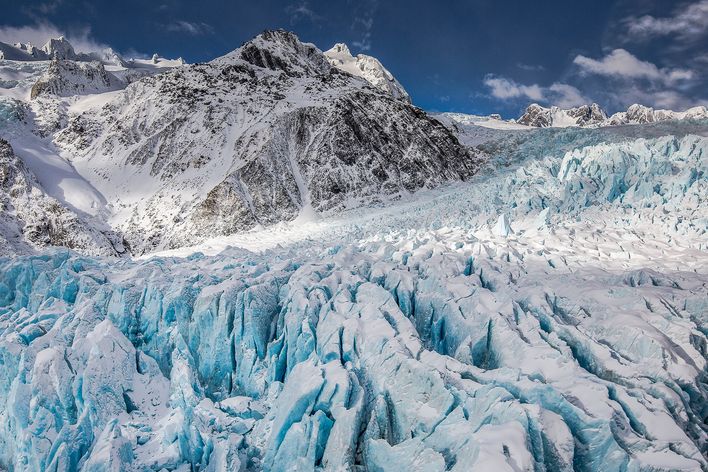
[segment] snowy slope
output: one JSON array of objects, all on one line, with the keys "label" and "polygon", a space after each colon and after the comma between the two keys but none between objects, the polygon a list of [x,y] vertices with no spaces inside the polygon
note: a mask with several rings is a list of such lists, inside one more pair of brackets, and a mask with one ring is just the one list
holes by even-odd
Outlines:
[{"label": "snowy slope", "polygon": [[[56,189],[60,192],[66,193],[84,190],[81,186],[84,181],[73,182],[61,175],[65,170],[44,162],[38,162],[32,159],[42,160],[45,156],[34,156],[21,160],[7,142],[0,138],[0,207],[2,211],[0,218],[0,253],[7,255],[19,253],[32,253],[32,248],[37,249],[49,246],[65,246],[89,255],[121,256],[127,253],[121,238],[106,225],[86,212],[68,205],[46,193],[45,188]],[[97,195],[89,193],[73,195],[67,198],[72,201],[85,201]],[[32,166],[44,172],[40,180],[25,162],[32,162]],[[42,185],[41,180],[49,185]]]},{"label": "snowy slope", "polygon": [[[708,138],[692,134],[682,125],[671,128],[673,136],[638,138],[627,132],[569,129],[533,133],[513,149],[506,168],[378,210],[354,210],[345,217],[308,223],[309,235],[301,232],[257,252],[233,248],[214,256],[165,257],[123,262],[86,258],[64,251],[0,262],[0,359],[0,465],[21,470],[92,470],[408,470],[412,471],[523,470],[705,470],[708,435],[705,428],[708,285],[705,206]],[[254,248],[273,228],[254,234]],[[597,142],[567,151],[570,142]],[[668,128],[646,128],[646,135]]]}]

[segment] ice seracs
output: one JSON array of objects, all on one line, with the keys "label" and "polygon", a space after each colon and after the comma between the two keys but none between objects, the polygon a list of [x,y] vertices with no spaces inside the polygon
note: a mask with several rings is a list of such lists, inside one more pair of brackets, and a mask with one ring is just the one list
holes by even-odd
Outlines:
[{"label": "ice seracs", "polygon": [[499,217],[493,229],[493,233],[497,236],[506,237],[513,233],[508,219],[506,214],[502,213]]},{"label": "ice seracs", "polygon": [[[517,158],[491,175],[388,208],[365,210],[325,232],[255,252],[235,247],[213,256],[163,257],[117,263],[58,250],[19,259],[0,259],[0,467],[19,471],[113,467],[117,470],[287,470],[377,470],[464,471],[473,470],[623,470],[700,471],[705,469],[706,338],[705,205],[708,138],[692,135],[637,139],[604,130],[566,129],[531,132],[517,150]],[[542,208],[554,210],[553,230],[503,239],[489,234],[489,219],[530,229]],[[566,152],[563,145],[592,135],[596,143]],[[542,158],[535,154],[539,142],[545,144]]]},{"label": "ice seracs", "polygon": [[378,59],[364,54],[359,54],[354,58],[346,44],[342,43],[337,43],[330,49],[324,52],[325,56],[333,66],[358,77],[365,79],[375,87],[390,94],[395,98],[410,101],[410,97],[404,88],[397,80],[381,63]]}]

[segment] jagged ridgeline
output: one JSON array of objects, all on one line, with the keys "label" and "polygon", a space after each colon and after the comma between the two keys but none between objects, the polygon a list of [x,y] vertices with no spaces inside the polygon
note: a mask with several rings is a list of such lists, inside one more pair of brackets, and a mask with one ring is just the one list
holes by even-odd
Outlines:
[{"label": "jagged ridgeline", "polygon": [[206,64],[186,66],[133,83],[100,109],[71,117],[68,126],[56,136],[57,143],[75,156],[76,164],[115,207],[122,207],[123,218],[115,222],[137,254],[160,247],[176,247],[214,237],[295,218],[305,206],[324,213],[384,201],[402,194],[470,177],[478,167],[477,160],[448,129],[409,102],[406,94],[392,95],[384,79],[379,88],[366,80],[332,66],[325,55],[313,45],[301,42],[292,32],[266,31],[236,50]]}]

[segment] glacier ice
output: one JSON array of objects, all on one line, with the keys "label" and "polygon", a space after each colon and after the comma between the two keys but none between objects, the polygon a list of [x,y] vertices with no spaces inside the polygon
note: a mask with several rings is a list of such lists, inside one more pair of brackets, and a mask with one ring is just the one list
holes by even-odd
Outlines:
[{"label": "glacier ice", "polygon": [[[705,249],[708,140],[695,135],[606,143],[525,160],[503,172],[407,202],[327,229],[309,239],[256,252],[233,247],[219,254],[115,261],[58,250],[0,261],[0,467],[20,471],[65,470],[410,470],[414,471],[521,470],[706,470],[708,450],[706,376],[708,303]],[[507,215],[515,230],[503,236],[489,230],[501,215]]]},{"label": "glacier ice", "polygon": [[498,219],[496,224],[494,227],[493,231],[497,236],[501,236],[505,237],[513,232],[507,217],[506,214],[501,214]]}]

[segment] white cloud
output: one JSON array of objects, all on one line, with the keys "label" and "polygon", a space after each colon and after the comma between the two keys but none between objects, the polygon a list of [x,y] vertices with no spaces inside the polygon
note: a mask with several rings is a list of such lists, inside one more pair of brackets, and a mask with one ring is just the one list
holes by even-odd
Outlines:
[{"label": "white cloud", "polygon": [[30,43],[38,47],[42,46],[51,38],[56,38],[63,35],[72,45],[77,52],[89,52],[102,51],[109,48],[109,46],[101,43],[92,38],[90,28],[84,28],[77,30],[63,31],[50,23],[45,22],[32,25],[28,25],[19,27],[5,26],[0,26],[0,42],[12,44],[19,42],[26,43]]},{"label": "white cloud", "polygon": [[633,84],[626,84],[616,88],[614,88],[605,92],[605,99],[607,103],[612,105],[615,109],[623,109],[632,104],[637,103],[656,108],[678,111],[682,111],[695,106],[708,105],[708,100],[698,97],[692,97],[678,91],[668,89],[652,90],[648,90],[642,87],[638,87]]},{"label": "white cloud", "polygon": [[507,78],[489,75],[484,80],[484,84],[489,88],[492,96],[501,100],[529,100],[557,106],[564,108],[569,108],[586,104],[591,102],[580,90],[571,85],[557,82],[545,87],[536,84],[528,85],[521,84]]},{"label": "white cloud", "polygon": [[214,30],[209,24],[202,22],[190,22],[182,20],[178,20],[172,23],[171,23],[166,26],[167,30],[180,33],[184,33],[195,36],[209,34],[213,34]]},{"label": "white cloud", "polygon": [[685,39],[696,39],[708,34],[708,0],[702,0],[692,3],[687,3],[674,10],[673,16],[659,18],[649,15],[638,17],[628,17],[624,21],[629,36],[638,39],[650,39],[654,37],[673,35]]},{"label": "white cloud", "polygon": [[562,108],[570,108],[591,103],[592,101],[587,97],[578,89],[572,85],[561,83],[553,83],[548,89],[548,95],[550,95],[553,104]]},{"label": "white cloud", "polygon": [[17,27],[6,26],[0,27],[0,41],[5,43],[12,44],[19,42],[26,43],[30,43],[36,46],[42,46],[50,38],[58,37],[65,34],[52,25],[45,23],[36,25]]},{"label": "white cloud", "polygon": [[354,25],[361,25],[361,37],[358,41],[353,41],[353,46],[358,49],[365,52],[371,50],[371,39],[374,20],[372,15],[368,17],[355,18]]},{"label": "white cloud", "polygon": [[57,9],[62,3],[62,0],[50,0],[52,1],[43,2],[37,4],[35,8],[38,12],[45,15],[50,13],[54,13]]},{"label": "white cloud", "polygon": [[507,78],[490,75],[484,78],[484,84],[489,88],[492,96],[502,100],[525,98],[536,101],[544,101],[544,94],[542,88],[538,85],[523,85]]},{"label": "white cloud", "polygon": [[660,82],[666,84],[673,84],[680,81],[692,79],[694,75],[692,71],[683,69],[658,68],[655,64],[639,59],[624,49],[615,49],[604,57],[598,60],[581,55],[576,56],[573,62],[578,66],[583,74],[591,74],[632,79],[647,79],[654,82]]}]

